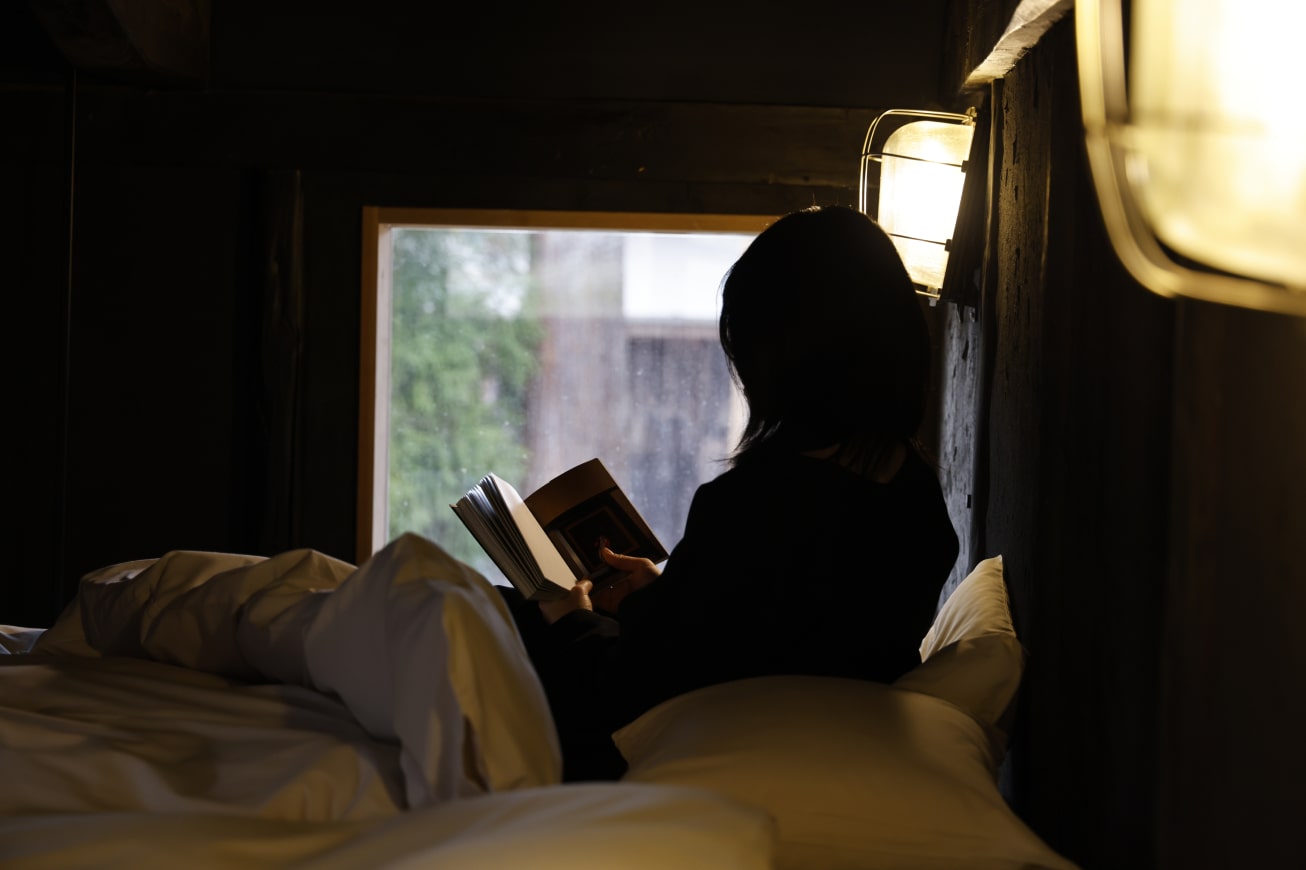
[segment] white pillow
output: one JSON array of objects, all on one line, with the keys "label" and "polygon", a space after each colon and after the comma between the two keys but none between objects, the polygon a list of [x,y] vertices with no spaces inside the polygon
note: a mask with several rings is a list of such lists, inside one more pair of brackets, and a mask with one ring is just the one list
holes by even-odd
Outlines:
[{"label": "white pillow", "polygon": [[1001,555],[981,561],[943,603],[920,648],[923,663],[894,682],[895,687],[931,695],[954,704],[971,715],[987,729],[998,762],[1005,751],[1014,705],[1024,669],[1024,650],[1014,630],[1009,607]]},{"label": "white pillow", "polygon": [[999,555],[980,561],[939,607],[932,625],[922,642],[920,650],[922,660],[927,660],[947,645],[962,639],[990,635],[1015,636],[1005,582],[1003,557]]},{"label": "white pillow", "polygon": [[955,868],[1073,868],[1072,864],[1054,853],[1007,807],[991,774],[995,759],[982,727],[962,710],[936,698],[871,682],[825,677],[779,676],[748,679],[704,688],[663,703],[613,735],[629,766],[626,781],[704,787],[768,811],[776,821],[779,835],[778,868],[800,870]]}]

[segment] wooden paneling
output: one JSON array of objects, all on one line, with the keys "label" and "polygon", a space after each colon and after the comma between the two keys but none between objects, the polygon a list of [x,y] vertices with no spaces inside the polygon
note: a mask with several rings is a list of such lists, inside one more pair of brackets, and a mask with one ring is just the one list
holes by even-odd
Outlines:
[{"label": "wooden paneling", "polygon": [[982,512],[979,508],[982,492],[977,475],[982,472],[977,463],[977,452],[982,442],[981,422],[983,337],[976,310],[944,305],[937,321],[940,366],[938,472],[952,522],[960,541],[959,558],[941,596],[945,598],[985,555],[982,551]]},{"label": "wooden paneling", "polygon": [[243,497],[234,444],[237,406],[249,394],[232,389],[237,355],[253,349],[235,339],[235,245],[243,192],[240,176],[179,170],[121,170],[108,174],[83,169],[79,174],[78,234],[73,263],[69,441],[69,551],[80,555],[67,566],[73,572],[171,549],[208,549],[231,542],[233,506]]},{"label": "wooden paneling", "polygon": [[55,0],[27,0],[29,4],[68,61],[79,69],[95,71],[101,75],[153,83],[203,83],[208,75],[210,44],[210,0],[153,0],[149,4],[112,2],[108,0],[82,0],[74,4]]},{"label": "wooden paneling", "polygon": [[857,156],[873,113],[868,110],[742,105],[476,101],[341,95],[244,94],[228,92],[139,91],[93,83],[81,86],[79,144],[84,160],[114,164],[293,168],[339,172],[395,172],[412,176],[411,184],[434,178],[591,183],[685,184],[847,187],[856,176]]},{"label": "wooden paneling", "polygon": [[778,0],[670,0],[638,7],[597,0],[565,0],[536,4],[419,3],[387,0],[353,4],[227,0],[214,6],[214,86],[221,88],[314,92],[387,93],[499,100],[686,102],[876,108],[932,105],[937,96],[945,0],[881,3],[814,0],[800,4]]},{"label": "wooden paneling", "polygon": [[1005,32],[1022,0],[952,0],[948,9],[945,26],[947,50],[944,55],[941,84],[944,94],[954,94],[961,91],[974,70],[984,63]]},{"label": "wooden paneling", "polygon": [[[1020,814],[1050,843],[1087,868],[1295,866],[1306,851],[1298,792],[1306,762],[1297,734],[1306,728],[1306,709],[1295,677],[1306,664],[1294,626],[1306,603],[1306,565],[1300,553],[1306,522],[1300,494],[1306,487],[1306,327],[1298,320],[1199,303],[1166,301],[1145,291],[1124,272],[1105,237],[1082,151],[1071,22],[1062,22],[1016,65],[1001,86],[1002,160],[997,184],[999,231],[991,243],[999,274],[982,308],[982,341],[992,372],[982,372],[974,418],[981,434],[975,470],[989,488],[979,517],[982,553],[1005,554],[1017,625],[1030,652],[1007,787]],[[948,413],[965,418],[967,358],[974,331],[952,324],[949,356],[961,376]]]},{"label": "wooden paneling", "polygon": [[[976,557],[1004,554],[1016,623],[1029,653],[1008,783],[1014,804],[1040,835],[1088,868],[1151,866],[1160,610],[1167,570],[1170,307],[1131,284],[1114,260],[1096,217],[1079,138],[1071,23],[1058,24],[1002,83],[996,108],[1002,120],[996,189],[998,220],[991,253],[996,259],[995,281],[985,289],[980,335],[987,367],[977,393],[982,455],[975,458],[983,496]],[[977,331],[956,328],[952,360],[969,355]]]},{"label": "wooden paneling", "polygon": [[[777,214],[817,202],[855,203],[856,154],[886,83],[910,102],[937,90],[937,28],[943,3],[917,4],[910,14],[926,24],[892,41],[892,51],[860,51],[858,27],[882,13],[844,4],[663,7],[637,17],[594,2],[526,10],[514,18],[495,8],[376,4],[332,11],[315,4],[224,2],[212,10],[212,74],[205,88],[162,88],[95,70],[79,73],[74,105],[67,66],[26,6],[5,7],[0,26],[24,51],[5,53],[3,155],[18,185],[6,240],[8,284],[23,298],[34,341],[22,361],[41,368],[23,394],[40,449],[57,451],[62,335],[71,328],[78,354],[70,378],[78,427],[109,414],[116,400],[134,416],[169,417],[185,434],[107,432],[98,442],[82,427],[68,454],[70,507],[64,515],[47,481],[24,478],[19,498],[34,507],[22,538],[42,542],[34,562],[58,546],[53,529],[77,527],[63,551],[68,566],[27,611],[21,622],[46,623],[76,571],[177,545],[264,551],[304,545],[347,557],[354,551],[361,209],[368,205],[388,206]],[[76,118],[79,178],[71,323],[64,322],[58,301],[67,281],[61,253],[68,237],[64,118]],[[289,220],[302,221],[302,260],[293,266],[280,242]],[[198,468],[192,504],[171,468],[192,455]],[[297,217],[287,217],[278,179],[300,179]],[[299,295],[285,295],[289,269],[298,274]]]},{"label": "wooden paneling", "polygon": [[[11,569],[0,583],[0,612],[7,624],[40,625],[57,613],[64,599],[59,584],[64,482],[62,455],[64,412],[63,373],[65,364],[67,201],[63,169],[53,160],[48,165],[0,161],[0,189],[10,207],[0,210],[0,286],[4,291],[5,340],[0,346],[6,376],[2,415],[9,433],[3,455],[9,475],[5,491],[14,502],[1,536]],[[46,140],[55,156],[62,152],[58,136]]]},{"label": "wooden paneling", "polygon": [[[348,558],[354,553],[362,208],[368,206],[778,214],[818,202],[855,203],[856,155],[871,114],[860,110],[672,105],[433,104],[429,101],[332,95],[298,96],[147,90],[83,80],[77,98],[79,176],[72,323],[78,356],[71,376],[79,427],[111,413],[117,399],[130,415],[171,418],[185,434],[165,439],[160,428],[131,438],[118,426],[97,440],[84,428],[72,447],[66,564],[58,588],[87,568],[176,546],[264,552],[305,545]],[[21,170],[8,280],[52,306],[65,282],[60,253],[68,232],[62,134],[66,102],[63,88],[40,86],[8,93],[4,102],[22,131],[0,146]],[[302,220],[302,332],[288,344],[265,332],[286,326],[266,307],[279,284],[267,271],[292,267],[275,249],[289,219]],[[48,382],[29,396],[42,447],[53,444],[61,392]],[[29,356],[50,373],[60,370],[61,314],[42,309],[38,325],[46,334]],[[287,216],[275,179],[301,178],[301,217]],[[39,592],[25,622],[52,620],[61,593]],[[61,526],[53,503],[32,519],[29,541]],[[184,456],[194,458],[199,476],[185,496],[177,473]],[[23,497],[39,507],[50,491],[34,479]]]},{"label": "wooden paneling", "polygon": [[1301,552],[1306,536],[1306,401],[1306,320],[1194,302],[1181,302],[1176,333],[1172,534],[1173,563],[1163,626],[1160,837],[1161,867],[1295,867],[1306,853],[1301,784],[1306,778],[1306,754],[1300,735],[1306,731],[1306,699],[1301,690],[1306,654],[1298,626],[1306,607],[1306,563]]}]

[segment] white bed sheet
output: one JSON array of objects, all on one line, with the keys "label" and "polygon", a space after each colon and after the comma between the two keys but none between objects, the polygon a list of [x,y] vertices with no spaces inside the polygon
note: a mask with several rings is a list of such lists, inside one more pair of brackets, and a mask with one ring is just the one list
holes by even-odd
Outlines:
[{"label": "white bed sheet", "polygon": [[0,818],[0,863],[9,870],[62,870],[69,867],[187,868],[191,870],[260,870],[292,866],[313,870],[432,867],[485,870],[520,867],[536,870],[764,870],[773,866],[774,828],[768,816],[709,792],[684,788],[608,783],[525,789],[449,802],[372,822],[310,823],[221,815],[122,813],[72,816],[52,815]]},{"label": "white bed sheet", "polygon": [[372,739],[341,702],[303,687],[270,684],[250,685],[212,674],[152,661],[121,657],[99,658],[0,656],[0,766],[9,785],[0,790],[0,815],[119,811],[234,814],[296,820],[370,819],[394,814],[404,808],[404,784],[397,745]]}]

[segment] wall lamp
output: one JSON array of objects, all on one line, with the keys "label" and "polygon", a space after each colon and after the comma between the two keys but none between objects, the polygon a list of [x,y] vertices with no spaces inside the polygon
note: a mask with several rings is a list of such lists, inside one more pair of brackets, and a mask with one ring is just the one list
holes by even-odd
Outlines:
[{"label": "wall lamp", "polygon": [[974,132],[974,109],[965,114],[895,109],[882,113],[869,125],[861,155],[859,186],[859,209],[870,216],[870,187],[879,187],[874,218],[893,240],[919,293],[935,298],[940,296],[961,200],[966,168]]},{"label": "wall lamp", "polygon": [[1077,0],[1075,21],[1085,133],[1092,176],[1109,236],[1122,263],[1139,282],[1154,292],[1289,314],[1306,315],[1306,116],[1298,107],[1302,33],[1306,31],[1306,6],[1274,0],[1132,0],[1128,29],[1119,0]]}]

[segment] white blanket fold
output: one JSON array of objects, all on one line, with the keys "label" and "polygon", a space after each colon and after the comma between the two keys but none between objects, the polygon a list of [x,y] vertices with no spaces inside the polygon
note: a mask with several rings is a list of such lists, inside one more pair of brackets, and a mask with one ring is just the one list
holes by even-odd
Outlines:
[{"label": "white blanket fold", "polygon": [[[151,809],[167,800],[142,800],[140,787],[169,790],[166,754],[136,753],[130,772],[119,764],[102,784],[92,778],[117,763],[95,764],[95,752],[111,753],[136,740],[162,740],[159,722],[150,718],[151,705],[165,699],[170,729],[185,733],[186,752],[211,752],[216,765],[226,752],[241,752],[244,759],[295,768],[297,780],[312,774],[307,758],[246,733],[244,749],[214,731],[205,745],[205,704],[191,710],[175,685],[142,677],[117,689],[141,695],[135,707],[126,693],[80,711],[61,694],[58,716],[32,721],[43,692],[58,695],[68,680],[53,678],[51,668],[92,669],[116,671],[115,661],[144,659],[223,679],[204,688],[233,698],[272,683],[285,691],[311,689],[325,702],[339,702],[378,750],[346,744],[342,752],[370,755],[364,768],[391,749],[403,793],[400,805],[412,808],[488,792],[553,784],[560,780],[560,754],[546,699],[502,599],[485,579],[426,539],[404,534],[358,568],[311,550],[295,550],[269,558],[178,550],[158,558],[108,567],[84,577],[76,602],[26,655],[6,657],[5,664],[48,670],[43,677],[33,670],[21,691],[7,666],[0,673],[0,729],[8,737],[0,753],[7,756],[16,745],[34,746],[44,735],[73,732],[109,718],[122,735],[102,735],[89,744],[85,781],[51,754],[47,771],[69,792],[106,790],[123,796],[123,809]],[[177,787],[201,801],[226,799],[192,780]],[[288,734],[304,712],[302,703],[281,709]],[[87,805],[102,810],[111,799],[98,798]],[[284,801],[272,815],[286,818]]]}]

